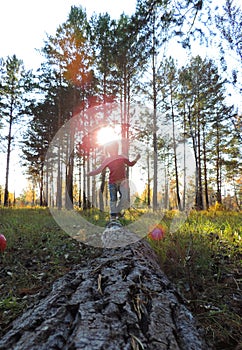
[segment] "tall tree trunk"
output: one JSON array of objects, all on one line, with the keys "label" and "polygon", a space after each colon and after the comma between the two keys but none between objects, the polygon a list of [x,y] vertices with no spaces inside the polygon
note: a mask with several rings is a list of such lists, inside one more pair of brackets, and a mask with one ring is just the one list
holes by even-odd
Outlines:
[{"label": "tall tree trunk", "polygon": [[150,172],[150,155],[148,147],[147,150],[147,205],[149,209],[151,205],[151,187],[150,183],[151,185]]},{"label": "tall tree trunk", "polygon": [[192,124],[191,115],[191,111],[189,106],[188,118],[189,128],[190,134],[192,138],[193,149],[194,153],[195,163],[195,204],[196,209],[199,209],[199,169],[199,165],[198,150],[196,136],[195,137],[196,131],[194,132]]},{"label": "tall tree trunk", "polygon": [[83,205],[83,209],[86,210],[88,208],[87,203],[86,186],[86,159],[84,154],[83,161],[83,172],[82,176],[83,180],[83,186],[82,197],[83,197],[82,201]]},{"label": "tall tree trunk", "polygon": [[73,180],[74,162],[74,152],[71,152],[71,155],[70,155],[68,164],[66,168],[66,196],[65,205],[66,209],[73,209]]},{"label": "tall tree trunk", "polygon": [[183,202],[182,209],[185,210],[186,208],[186,191],[187,187],[186,178],[187,174],[186,169],[186,119],[185,117],[186,115],[184,110],[183,128],[183,163],[183,198]]},{"label": "tall tree trunk", "polygon": [[8,141],[7,148],[7,152],[6,171],[5,182],[4,201],[4,205],[6,208],[9,204],[9,178],[10,160],[11,147],[12,135],[12,131],[13,117],[12,112],[13,114],[12,107],[11,105],[9,120],[9,130],[7,139]]},{"label": "tall tree trunk", "polygon": [[154,162],[153,168],[154,166],[153,173],[153,210],[156,210],[158,206],[157,196],[158,194],[157,185],[158,187],[157,181],[158,183],[157,176],[158,169],[157,150],[158,150],[157,143],[157,85],[156,81],[157,77],[156,68],[156,46],[155,41],[156,43],[155,30],[155,16],[154,14],[153,25],[153,34],[152,41],[153,39],[152,56],[152,74],[153,96],[153,164]]},{"label": "tall tree trunk", "polygon": [[220,146],[220,140],[219,129],[219,125],[220,124],[216,123],[217,130],[216,131],[216,139],[217,137],[216,144],[216,177],[217,195],[217,202],[220,204],[222,204],[221,187],[221,163]]},{"label": "tall tree trunk", "polygon": [[101,183],[99,191],[99,205],[100,211],[104,212],[104,197],[103,199],[104,195],[105,183],[106,173],[104,170],[101,174]]},{"label": "tall tree trunk", "polygon": [[41,160],[40,176],[40,181],[39,188],[40,196],[39,194],[40,200],[40,205],[41,207],[45,205],[44,202],[44,192],[43,194],[44,190],[44,162],[42,161]]},{"label": "tall tree trunk", "polygon": [[208,211],[209,207],[209,199],[208,188],[207,171],[207,157],[206,140],[205,130],[205,126],[203,123],[203,158],[204,176],[204,183],[205,201],[206,208]]},{"label": "tall tree trunk", "polygon": [[[56,193],[56,205],[58,209],[62,209],[62,176],[61,157],[63,137],[63,136],[64,135],[60,134],[60,138],[58,141],[58,148],[57,153],[58,151],[57,160],[57,174]],[[59,78],[59,86],[57,98],[58,117],[57,124],[57,130],[61,130],[60,129],[62,125],[62,106],[61,99],[62,101],[60,87],[62,86],[61,69],[61,67],[59,67],[60,71]]]},{"label": "tall tree trunk", "polygon": [[202,160],[201,141],[201,129],[200,118],[200,114],[198,114],[197,121],[197,145],[198,149],[197,153],[198,159],[197,165],[198,165],[197,171],[198,181],[198,187],[196,201],[197,199],[196,205],[197,209],[202,210],[203,208],[203,193],[202,174]]},{"label": "tall tree trunk", "polygon": [[61,153],[60,142],[58,146],[57,165],[57,182],[56,187],[57,185],[56,194],[56,205],[59,210],[62,208],[62,173],[61,162],[61,158],[60,151]]},{"label": "tall tree trunk", "polygon": [[168,163],[166,167],[166,163],[165,165],[164,176],[165,185],[164,196],[164,208],[166,209],[170,209],[169,196],[169,167]]},{"label": "tall tree trunk", "polygon": [[78,194],[78,207],[81,208],[82,200],[82,173],[81,169],[82,169],[81,161],[79,160],[78,168],[79,170],[79,179]]},{"label": "tall tree trunk", "polygon": [[178,172],[177,155],[176,144],[175,127],[175,119],[173,107],[173,102],[171,99],[172,117],[172,125],[173,143],[174,161],[175,170],[176,188],[176,192],[178,209],[181,211],[181,201],[180,197],[179,180]]}]

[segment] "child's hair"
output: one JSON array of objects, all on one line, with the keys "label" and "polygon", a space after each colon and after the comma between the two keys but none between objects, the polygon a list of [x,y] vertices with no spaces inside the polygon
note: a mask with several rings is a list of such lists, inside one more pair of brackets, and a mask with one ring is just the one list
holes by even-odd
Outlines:
[{"label": "child's hair", "polygon": [[119,143],[117,141],[114,141],[110,142],[106,144],[104,150],[105,148],[105,153],[108,154],[106,153],[113,154],[113,153],[117,154],[119,150]]}]

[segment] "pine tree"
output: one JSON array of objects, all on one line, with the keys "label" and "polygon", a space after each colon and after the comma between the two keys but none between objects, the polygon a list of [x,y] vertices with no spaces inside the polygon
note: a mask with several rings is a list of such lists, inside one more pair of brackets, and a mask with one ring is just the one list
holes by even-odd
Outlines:
[{"label": "pine tree", "polygon": [[10,157],[14,140],[13,129],[14,125],[20,121],[28,112],[28,107],[31,102],[27,95],[33,88],[32,79],[32,73],[24,70],[23,62],[14,55],[13,56],[1,61],[0,90],[0,114],[2,115],[7,132],[6,140],[7,146],[5,181],[4,200],[4,206],[8,206],[9,198],[9,184],[10,162]]},{"label": "pine tree", "polygon": [[32,114],[33,116],[28,128],[23,138],[22,157],[23,159],[22,164],[27,167],[27,173],[34,183],[38,184],[40,206],[44,206],[49,204],[48,202],[49,198],[48,183],[45,177],[45,166],[48,166],[48,162],[45,163],[45,159],[47,151],[52,139],[57,131],[56,114],[56,106],[48,99],[43,102],[40,102],[32,108]]},{"label": "pine tree", "polygon": [[[95,93],[95,79],[93,79],[93,57],[89,39],[90,31],[86,16],[86,12],[81,8],[73,6],[67,20],[63,25],[59,27],[54,37],[49,37],[43,50],[47,58],[47,62],[54,77],[54,81],[56,88],[56,104],[58,108],[57,117],[57,123],[59,128],[67,121],[77,113],[83,112],[87,108],[92,106],[93,97]],[[65,205],[68,209],[73,207],[73,182],[74,160],[74,140],[75,132],[73,129],[69,134],[69,140],[60,140],[59,153],[56,157],[57,165],[57,205],[60,209],[62,205],[62,181],[65,181]],[[66,155],[70,154],[64,163],[66,167],[65,174],[61,174],[61,153],[65,144]],[[68,135],[63,135],[65,139]]]},{"label": "pine tree", "polygon": [[[224,82],[218,74],[218,70],[212,60],[203,60],[199,55],[191,60],[191,63],[186,68],[182,68],[180,72],[180,80],[181,86],[180,99],[184,100],[183,105],[188,127],[187,132],[192,141],[193,148],[196,166],[196,193],[195,204],[198,209],[204,209],[204,197],[207,209],[209,205],[208,198],[208,164],[211,164],[212,159],[211,155],[211,151],[216,149],[215,162],[216,179],[217,193],[218,200],[221,202],[221,163],[222,141],[221,134],[223,131],[220,121],[226,119],[231,112],[231,108],[225,108],[225,97]],[[208,141],[216,143],[212,145]]]}]

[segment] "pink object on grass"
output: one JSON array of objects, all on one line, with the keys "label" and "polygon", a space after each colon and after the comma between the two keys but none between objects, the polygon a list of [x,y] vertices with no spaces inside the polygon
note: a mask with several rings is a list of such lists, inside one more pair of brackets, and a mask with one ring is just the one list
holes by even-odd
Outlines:
[{"label": "pink object on grass", "polygon": [[7,241],[4,235],[2,234],[0,234],[0,251],[3,252],[4,252],[4,249],[5,251],[7,245]]},{"label": "pink object on grass", "polygon": [[153,240],[160,240],[164,238],[165,233],[164,228],[160,225],[155,226],[150,232],[149,231],[148,237],[152,239]]}]

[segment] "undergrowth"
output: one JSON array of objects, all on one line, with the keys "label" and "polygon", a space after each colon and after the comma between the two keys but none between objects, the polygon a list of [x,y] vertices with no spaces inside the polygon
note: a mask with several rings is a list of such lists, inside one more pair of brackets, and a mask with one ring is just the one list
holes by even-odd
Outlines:
[{"label": "undergrowth", "polygon": [[[241,316],[240,312],[241,300],[241,249],[242,217],[240,213],[220,211],[211,211],[207,212],[192,212],[189,216],[178,228],[175,232],[171,233],[169,229],[175,212],[167,212],[159,223],[164,227],[165,235],[162,240],[156,241],[146,237],[158,256],[161,267],[183,297],[188,307],[197,318],[204,330],[206,338],[213,348],[217,350],[226,350],[239,349],[241,345]],[[47,209],[35,208],[37,209],[0,209],[0,233],[5,235],[7,239],[7,248],[4,253],[0,253],[0,337],[7,331],[11,322],[29,306],[47,294],[53,282],[76,265],[97,256],[101,253],[101,249],[90,247],[74,240],[59,228]],[[90,221],[101,226],[105,226],[107,215],[94,210],[81,213]],[[143,215],[141,211],[129,210],[121,222],[126,225]]]},{"label": "undergrowth", "polygon": [[187,219],[175,233],[169,233],[169,225],[172,217],[165,216],[161,222],[166,231],[165,239],[158,241],[149,240],[160,260],[161,267],[185,299],[189,308],[197,317],[205,331],[206,337],[212,345],[214,349],[222,350],[239,349],[242,344],[241,333],[241,252],[242,217],[241,214],[232,212],[217,212],[212,211],[208,212],[192,212]]}]

